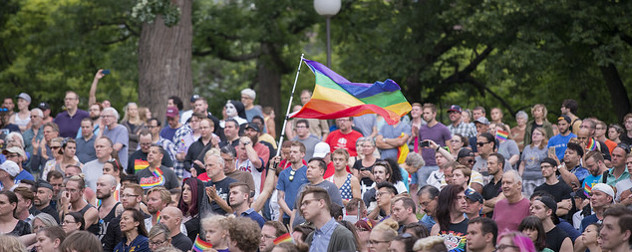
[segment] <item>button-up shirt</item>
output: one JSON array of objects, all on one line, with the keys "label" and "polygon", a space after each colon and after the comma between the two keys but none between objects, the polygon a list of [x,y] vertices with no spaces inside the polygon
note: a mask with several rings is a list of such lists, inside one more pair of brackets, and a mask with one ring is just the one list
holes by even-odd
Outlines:
[{"label": "button-up shirt", "polygon": [[475,125],[472,123],[468,123],[460,122],[456,127],[452,124],[451,124],[447,126],[450,131],[453,135],[456,134],[467,137],[468,138],[475,137],[477,132],[476,129]]},{"label": "button-up shirt", "polygon": [[333,217],[321,228],[315,230],[313,238],[312,243],[309,250],[310,252],[317,251],[327,251],[330,240],[333,233],[338,224]]}]

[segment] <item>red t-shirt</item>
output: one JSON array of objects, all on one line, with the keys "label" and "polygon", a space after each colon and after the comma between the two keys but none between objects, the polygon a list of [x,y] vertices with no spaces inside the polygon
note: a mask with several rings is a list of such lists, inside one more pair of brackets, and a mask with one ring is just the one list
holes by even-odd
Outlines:
[{"label": "red t-shirt", "polygon": [[336,149],[343,148],[349,152],[350,156],[357,156],[356,147],[356,143],[357,139],[363,136],[362,134],[356,131],[352,130],[350,133],[346,134],[341,133],[340,130],[335,130],[329,134],[325,142],[330,146],[332,154]]}]

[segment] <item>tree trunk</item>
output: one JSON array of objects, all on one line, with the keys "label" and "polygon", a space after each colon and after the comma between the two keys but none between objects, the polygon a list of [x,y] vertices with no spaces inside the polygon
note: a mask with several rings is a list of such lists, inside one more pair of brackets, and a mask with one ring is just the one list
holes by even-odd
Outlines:
[{"label": "tree trunk", "polygon": [[149,107],[154,116],[164,121],[168,96],[178,95],[183,101],[187,101],[193,92],[191,63],[192,55],[192,38],[193,34],[191,17],[192,5],[192,0],[174,0],[173,3],[177,5],[181,11],[180,21],[172,27],[165,26],[163,18],[159,16],[151,23],[143,24],[139,41],[138,57],[139,61],[139,105]]},{"label": "tree trunk", "polygon": [[[287,108],[282,108],[281,95],[280,96],[281,88],[281,74],[278,66],[275,65],[272,57],[276,57],[270,54],[270,45],[266,43],[261,43],[262,55],[257,60],[257,97],[259,97],[259,103],[262,107],[269,106],[273,108],[276,116],[277,134],[280,132],[285,114]],[[293,84],[291,83],[287,85]]]},{"label": "tree trunk", "polygon": [[611,64],[607,64],[609,65],[600,67],[601,72],[611,96],[612,104],[616,114],[619,121],[623,121],[624,116],[630,111],[630,102],[624,85],[623,84],[617,69],[615,65]]}]

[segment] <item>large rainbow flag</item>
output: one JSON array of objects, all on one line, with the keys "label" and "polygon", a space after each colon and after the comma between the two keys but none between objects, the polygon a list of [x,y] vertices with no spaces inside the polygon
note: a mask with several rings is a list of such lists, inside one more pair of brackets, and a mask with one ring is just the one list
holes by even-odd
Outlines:
[{"label": "large rainbow flag", "polygon": [[376,82],[372,84],[366,83],[353,83],[328,68],[320,63],[311,60],[303,59],[315,75],[315,88],[311,99],[300,111],[290,116],[293,118],[303,118],[332,119],[350,116],[358,116],[371,113],[375,113],[381,115],[388,124],[392,125],[398,123],[400,118],[410,112],[412,108],[410,104],[403,95],[399,85],[392,80],[388,79],[383,82]]}]

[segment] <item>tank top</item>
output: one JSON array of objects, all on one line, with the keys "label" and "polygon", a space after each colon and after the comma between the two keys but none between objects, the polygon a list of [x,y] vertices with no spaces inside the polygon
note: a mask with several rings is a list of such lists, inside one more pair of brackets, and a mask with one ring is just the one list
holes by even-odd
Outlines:
[{"label": "tank top", "polygon": [[[347,174],[346,180],[345,181],[341,187],[340,186],[339,191],[343,200],[349,200],[353,198],[353,194],[350,182],[352,174]],[[333,175],[332,178],[333,180]]]},{"label": "tank top", "polygon": [[[101,240],[106,233],[108,227],[110,223],[115,217],[116,209],[120,203],[121,202],[117,202],[115,205],[105,217],[99,220],[98,224],[99,226],[99,234],[97,235],[100,240]],[[99,209],[99,211],[101,207],[100,205]]]},{"label": "tank top", "polygon": [[[99,223],[100,221],[95,224],[93,224],[85,228],[85,230],[95,235],[99,235],[100,229]],[[84,216],[86,211],[91,208],[95,208],[90,204],[87,204],[85,207],[78,211],[80,213]]]},{"label": "tank top", "polygon": [[13,115],[14,119],[14,124],[21,127],[26,127],[30,121],[30,114],[25,118],[27,119],[22,119],[19,117],[19,113],[16,113]]}]

